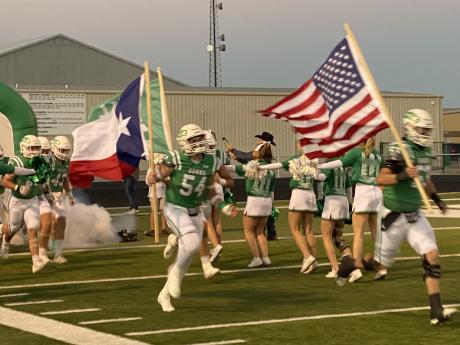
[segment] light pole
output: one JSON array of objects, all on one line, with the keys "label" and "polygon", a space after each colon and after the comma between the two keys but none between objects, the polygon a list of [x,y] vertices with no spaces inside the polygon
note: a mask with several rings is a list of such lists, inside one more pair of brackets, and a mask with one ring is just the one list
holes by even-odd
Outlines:
[{"label": "light pole", "polygon": [[223,10],[223,6],[222,2],[216,3],[216,0],[210,0],[210,30],[209,43],[207,47],[207,51],[209,52],[209,87],[222,87],[222,71],[221,58],[220,53],[226,51],[226,45],[222,42],[225,42],[225,34],[219,34],[218,15],[218,10]]}]

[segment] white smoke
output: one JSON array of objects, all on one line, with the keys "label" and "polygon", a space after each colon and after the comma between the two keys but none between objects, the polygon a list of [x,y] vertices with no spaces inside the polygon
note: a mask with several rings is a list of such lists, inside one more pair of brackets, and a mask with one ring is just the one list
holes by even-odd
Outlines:
[{"label": "white smoke", "polygon": [[66,229],[65,234],[65,248],[80,248],[91,247],[119,242],[119,238],[113,227],[110,214],[102,207],[94,204],[92,205],[87,205],[80,203],[78,203],[73,206],[68,208]]}]

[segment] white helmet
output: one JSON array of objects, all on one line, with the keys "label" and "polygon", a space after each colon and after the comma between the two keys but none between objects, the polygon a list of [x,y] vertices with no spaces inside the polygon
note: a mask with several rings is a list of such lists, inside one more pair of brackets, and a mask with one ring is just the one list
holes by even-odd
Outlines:
[{"label": "white helmet", "polygon": [[208,148],[205,152],[211,154],[215,152],[217,148],[216,146],[217,144],[215,136],[215,135],[210,128],[209,130],[205,131],[205,138],[207,142]]},{"label": "white helmet", "polygon": [[57,136],[51,140],[51,150],[52,152],[56,157],[57,158],[61,160],[66,160],[70,158],[71,145],[67,137],[63,136]]},{"label": "white helmet", "polygon": [[[188,155],[192,155],[206,152],[208,148],[207,141],[205,137],[206,133],[205,131],[201,129],[198,125],[194,124],[187,124],[180,129],[176,138],[181,149],[184,153]],[[197,138],[199,139],[192,139]]]},{"label": "white helmet", "polygon": [[51,153],[51,148],[49,140],[46,137],[40,136],[38,137],[37,137],[40,142],[41,146],[41,155],[46,157],[50,155]]},{"label": "white helmet", "polygon": [[36,157],[41,155],[41,144],[38,138],[34,135],[27,135],[22,138],[22,139],[19,144],[21,153],[25,158],[31,158]]},{"label": "white helmet", "polygon": [[405,135],[412,141],[417,144],[424,147],[431,146],[433,142],[431,134],[433,127],[433,123],[431,115],[427,111],[420,109],[413,109],[406,112],[403,116],[403,122]]}]

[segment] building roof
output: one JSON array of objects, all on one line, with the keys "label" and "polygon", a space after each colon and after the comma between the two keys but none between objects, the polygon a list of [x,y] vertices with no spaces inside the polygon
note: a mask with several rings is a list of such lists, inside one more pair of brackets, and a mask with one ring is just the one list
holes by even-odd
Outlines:
[{"label": "building roof", "polygon": [[443,111],[443,115],[456,114],[460,114],[460,108],[444,108]]},{"label": "building roof", "polygon": [[[32,46],[57,38],[63,38],[71,41],[86,48],[120,61],[138,68],[143,69],[144,67],[140,65],[128,60],[118,56],[112,54],[108,52],[72,38],[63,34],[57,34],[26,39],[12,42],[4,43],[0,43],[0,57],[4,55],[10,54],[15,52],[26,48]],[[165,79],[168,79],[173,82],[181,86],[188,86],[188,84],[171,78],[163,75]],[[151,70],[152,72],[156,74],[155,70]]]}]

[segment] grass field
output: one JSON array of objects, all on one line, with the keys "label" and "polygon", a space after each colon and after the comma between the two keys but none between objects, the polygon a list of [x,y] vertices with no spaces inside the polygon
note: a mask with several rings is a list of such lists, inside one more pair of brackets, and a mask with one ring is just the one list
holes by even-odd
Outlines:
[{"label": "grass field", "polygon": [[[299,274],[301,257],[287,229],[286,209],[282,207],[277,229],[281,240],[269,242],[272,267],[260,269],[245,269],[251,256],[243,240],[241,218],[224,219],[224,252],[217,266],[223,271],[209,282],[203,278],[198,258],[194,260],[188,276],[184,279],[182,299],[172,301],[177,311],[164,314],[155,300],[164,283],[168,262],[162,258],[163,245],[154,245],[151,237],[143,238],[139,241],[79,251],[67,251],[68,264],[59,266],[51,264],[34,277],[30,272],[30,258],[23,248],[13,248],[14,255],[0,263],[0,344],[52,344],[77,343],[78,334],[90,344],[249,344],[396,344],[455,344],[459,342],[460,319],[433,328],[429,324],[426,295],[422,278],[423,271],[420,260],[409,247],[403,245],[399,258],[385,281],[375,281],[369,272],[361,281],[339,288],[334,281],[323,278],[329,269],[319,237],[317,245],[320,268],[311,275]],[[443,273],[442,294],[444,304],[460,304],[460,229],[459,218],[430,218],[435,229],[441,253]],[[148,228],[148,216],[114,216],[113,221],[116,229],[131,224],[140,234]],[[445,194],[451,205],[460,204],[460,194]],[[57,340],[55,334],[66,334],[65,342]],[[371,249],[370,236],[366,234],[366,248]],[[315,231],[319,233],[319,226],[315,220]],[[21,304],[29,302],[43,302],[40,304]],[[119,336],[103,338],[109,334]],[[121,210],[111,210],[115,214]]]}]

